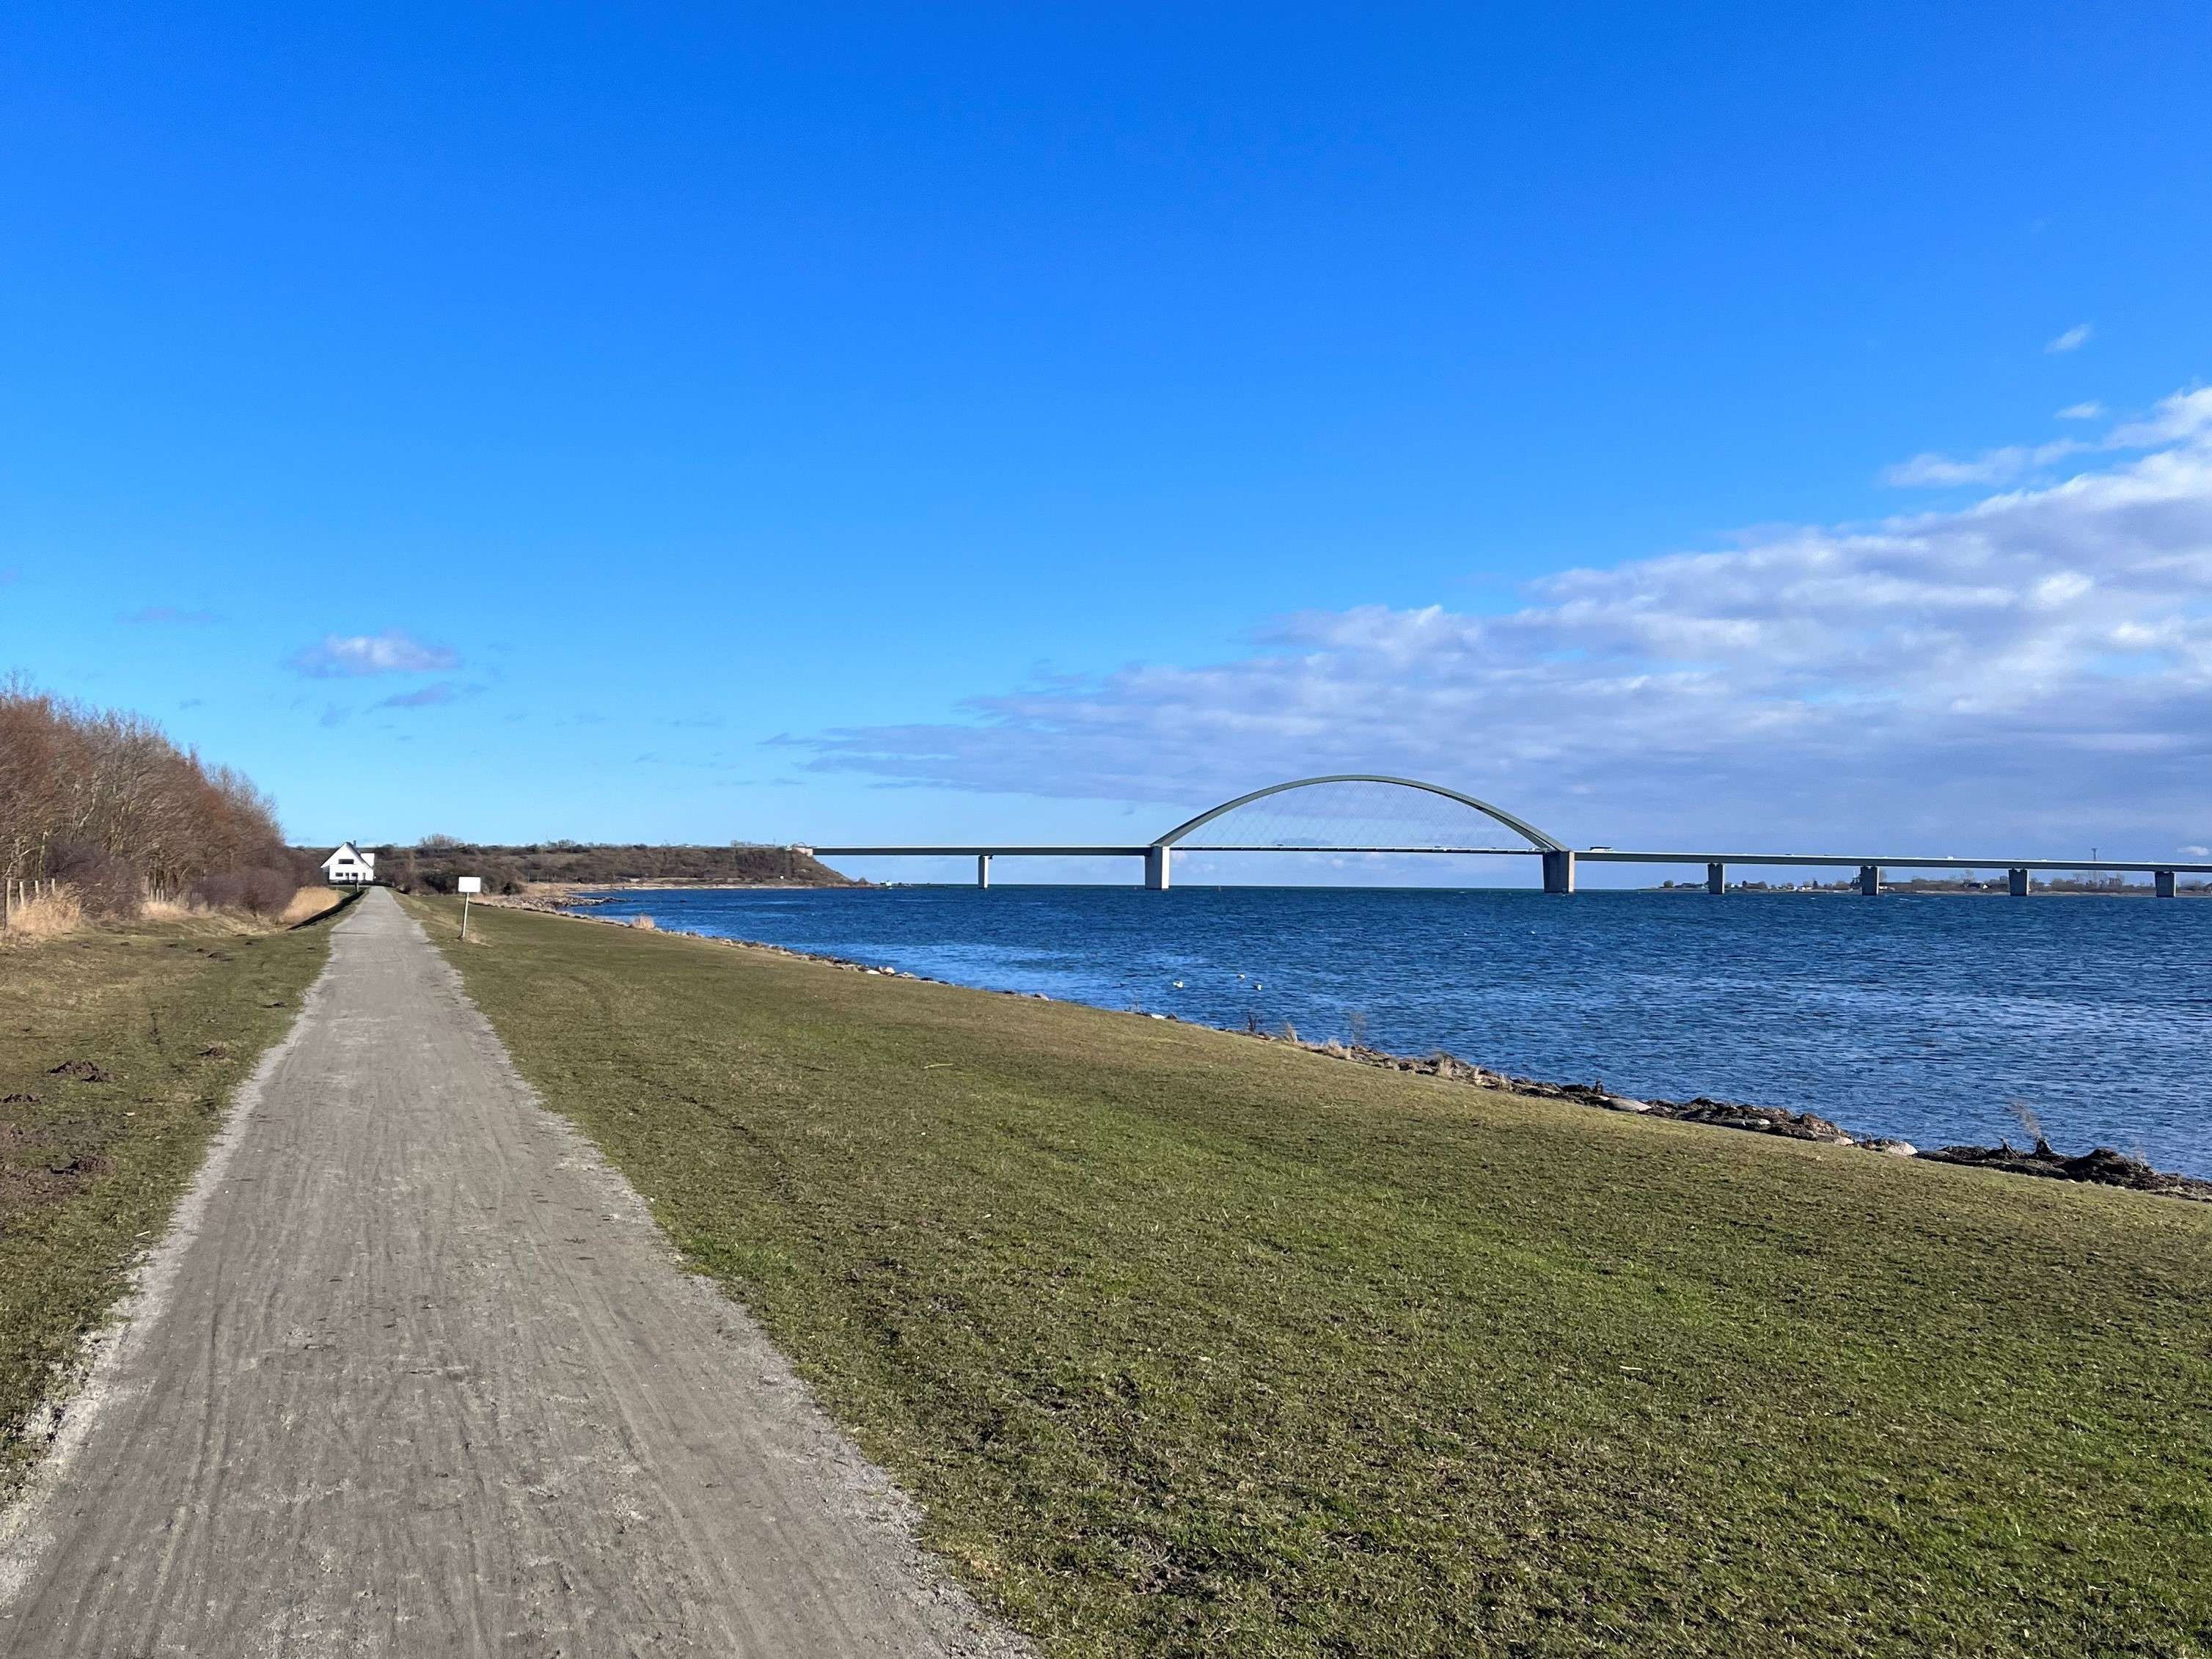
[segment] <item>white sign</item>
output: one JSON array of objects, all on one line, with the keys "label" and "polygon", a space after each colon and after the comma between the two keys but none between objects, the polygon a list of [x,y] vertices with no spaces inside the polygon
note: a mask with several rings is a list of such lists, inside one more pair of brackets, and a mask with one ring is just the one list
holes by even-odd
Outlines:
[{"label": "white sign", "polygon": [[458,878],[457,890],[464,895],[482,893],[482,878],[476,876],[462,876]]}]

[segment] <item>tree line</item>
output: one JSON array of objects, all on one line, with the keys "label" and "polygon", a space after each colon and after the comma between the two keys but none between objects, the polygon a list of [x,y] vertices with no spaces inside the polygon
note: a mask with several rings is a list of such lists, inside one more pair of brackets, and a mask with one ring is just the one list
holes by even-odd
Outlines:
[{"label": "tree line", "polygon": [[39,692],[17,678],[0,681],[0,866],[8,878],[58,878],[73,892],[86,915],[105,920],[134,916],[147,899],[184,900],[264,915],[281,911],[310,873],[284,843],[271,800],[242,774],[179,748],[151,720],[125,711],[98,708]]},{"label": "tree line", "polygon": [[550,883],[587,886],[624,883],[820,886],[850,884],[849,879],[795,848],[742,842],[719,845],[590,844],[567,841],[518,845],[473,843],[435,834],[412,847],[393,846],[377,848],[377,879],[404,891],[453,892],[459,875],[481,876],[489,892],[515,893],[530,883]]}]

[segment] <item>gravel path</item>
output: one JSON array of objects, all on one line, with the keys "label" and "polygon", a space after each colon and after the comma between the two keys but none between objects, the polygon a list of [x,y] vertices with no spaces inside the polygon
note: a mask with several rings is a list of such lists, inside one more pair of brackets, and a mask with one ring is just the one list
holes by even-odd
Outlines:
[{"label": "gravel path", "polygon": [[70,1402],[54,1456],[0,1529],[0,1653],[32,1656],[466,1656],[1017,1654],[1020,1650],[934,1573],[915,1547],[906,1503],[830,1425],[745,1313],[679,1267],[639,1199],[576,1132],[539,1106],[451,970],[390,894],[374,890],[336,929],[331,959],[290,1036],[249,1084],[82,1392]]}]

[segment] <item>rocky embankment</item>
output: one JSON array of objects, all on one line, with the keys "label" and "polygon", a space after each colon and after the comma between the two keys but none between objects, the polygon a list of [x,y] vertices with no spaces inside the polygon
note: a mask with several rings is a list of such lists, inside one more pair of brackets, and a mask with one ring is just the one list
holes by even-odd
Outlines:
[{"label": "rocky embankment", "polygon": [[2039,1136],[2027,1152],[2002,1141],[1997,1146],[1955,1146],[1926,1150],[1893,1137],[1857,1137],[1818,1115],[1699,1097],[1686,1102],[1632,1097],[1614,1093],[1598,1085],[1560,1085],[1490,1071],[1443,1052],[1421,1060],[1352,1044],[1300,1042],[1299,1047],[1358,1063],[1439,1076],[1522,1095],[1568,1101],[1605,1109],[1860,1149],[1894,1156],[1996,1169],[2009,1173],[2114,1186],[2212,1202],[2212,1182],[2162,1170],[2105,1146],[2075,1156],[2061,1155]]}]

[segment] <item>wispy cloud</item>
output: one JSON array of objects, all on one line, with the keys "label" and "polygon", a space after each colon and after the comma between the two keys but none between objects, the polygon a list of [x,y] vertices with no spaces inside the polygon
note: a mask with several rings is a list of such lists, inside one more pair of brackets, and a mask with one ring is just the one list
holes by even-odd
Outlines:
[{"label": "wispy cloud", "polygon": [[295,672],[313,678],[349,678],[385,674],[448,672],[461,665],[461,659],[449,648],[423,643],[402,630],[392,629],[376,635],[327,635],[320,642],[295,653],[288,663]]},{"label": "wispy cloud", "polygon": [[2087,400],[2069,405],[2057,411],[2055,417],[2059,419],[2090,421],[2105,418],[2108,411],[2106,405],[2100,401]]},{"label": "wispy cloud", "polygon": [[[2180,440],[2212,427],[2212,391],[2201,389],[2167,397],[2146,419],[2122,423],[2099,439],[2062,438],[2032,446],[2014,445],[1986,450],[1965,459],[1929,451],[1883,470],[1881,482],[1899,488],[1996,485],[2014,482],[2058,462],[2078,456],[2153,448]],[[2081,404],[2060,412],[2063,418],[2095,418],[2104,415],[2101,404]]]},{"label": "wispy cloud", "polygon": [[371,706],[375,709],[413,709],[445,706],[481,691],[482,687],[460,685],[450,681],[440,681],[429,684],[412,691],[389,696]]},{"label": "wispy cloud", "polygon": [[2212,393],[2170,398],[2154,416],[2099,442],[2148,450],[2045,486],[1992,494],[1968,507],[1850,526],[1811,526],[1764,533],[1741,547],[1574,570],[1531,586],[1520,609],[1494,617],[1373,606],[1291,617],[1268,629],[1250,655],[1197,667],[1163,665],[975,699],[956,720],[835,730],[805,740],[815,767],[975,791],[1159,804],[1163,820],[1259,782],[1329,770],[1405,773],[1459,784],[1576,840],[1680,836],[1761,845],[1853,842],[1968,854],[2004,847],[2068,851],[2086,837],[2156,849],[2203,839],[2212,755]]},{"label": "wispy cloud", "polygon": [[207,610],[185,609],[169,605],[152,605],[123,614],[119,619],[128,624],[144,625],[207,626],[219,620],[216,613]]},{"label": "wispy cloud", "polygon": [[1902,488],[1996,484],[2011,482],[2033,470],[2093,448],[2092,445],[2072,440],[2059,440],[2033,447],[2011,446],[1989,450],[1967,459],[1927,452],[1886,469],[1881,476],[1884,483]]},{"label": "wispy cloud", "polygon": [[2063,354],[2076,350],[2092,337],[2094,331],[2092,324],[2085,322],[2069,328],[2047,343],[2045,349],[2048,354]]}]

